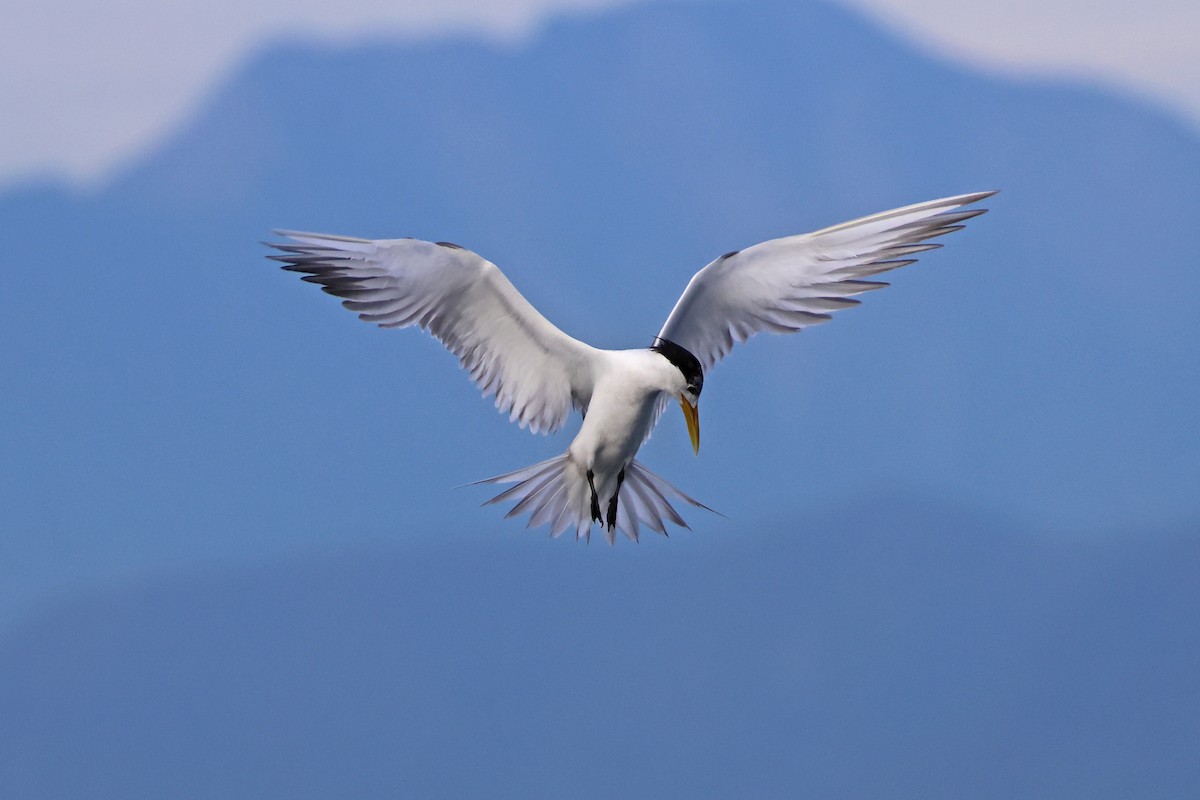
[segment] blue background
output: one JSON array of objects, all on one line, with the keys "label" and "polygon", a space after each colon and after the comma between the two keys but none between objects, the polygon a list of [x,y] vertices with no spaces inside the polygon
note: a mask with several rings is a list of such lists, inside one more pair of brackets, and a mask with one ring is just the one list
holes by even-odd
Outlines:
[{"label": "blue background", "polygon": [[[1200,206],[1200,136],[1161,112],[1090,89],[995,79],[927,58],[851,15],[814,1],[746,4],[651,4],[552,24],[520,48],[464,40],[326,48],[281,44],[248,61],[168,143],[95,193],[31,185],[0,196],[5,285],[0,294],[0,443],[7,464],[0,489],[0,788],[13,797],[613,796],[1180,797],[1200,791],[1198,572],[1200,565],[1200,279],[1193,237]],[[263,260],[270,227],[457,241],[491,259],[556,325],[600,347],[645,346],[693,272],[721,252],[918,200],[997,187],[989,213],[831,324],[795,337],[757,337],[705,381],[702,457],[692,457],[681,418],[669,413],[641,457],[652,469],[730,517],[689,515],[695,532],[614,547],[553,542],[477,505],[487,493],[452,487],[559,453],[569,438],[530,438],[494,412],[436,343],[413,333],[374,330]]]}]

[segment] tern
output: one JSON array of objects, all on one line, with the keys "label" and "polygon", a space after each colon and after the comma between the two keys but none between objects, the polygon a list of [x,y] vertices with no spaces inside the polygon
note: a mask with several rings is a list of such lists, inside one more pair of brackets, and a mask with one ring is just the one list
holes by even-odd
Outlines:
[{"label": "tern", "polygon": [[377,240],[283,230],[274,232],[290,241],[269,244],[281,253],[268,256],[335,296],[362,319],[385,328],[421,327],[450,349],[485,396],[523,429],[550,434],[561,427],[575,408],[583,416],[580,429],[564,455],[476,483],[515,484],[484,504],[513,501],[509,516],[528,514],[528,527],[548,526],[553,537],[573,529],[577,539],[588,539],[597,522],[611,545],[618,530],[635,542],[643,525],[666,536],[668,523],[688,528],[672,500],[711,510],[650,471],[634,458],[670,401],[679,401],[694,451],[700,452],[698,403],[707,373],[738,343],[759,332],[790,333],[830,320],[831,313],[860,303],[854,297],[889,284],[865,278],[914,263],[916,254],[942,246],[929,240],[957,230],[987,209],[965,209],[995,192],[981,192],[933,200],[875,214],[810,233],[770,240],[720,256],[694,275],[649,348],[617,351],[595,348],[564,333],[536,310],[493,263],[457,244],[408,238]]}]

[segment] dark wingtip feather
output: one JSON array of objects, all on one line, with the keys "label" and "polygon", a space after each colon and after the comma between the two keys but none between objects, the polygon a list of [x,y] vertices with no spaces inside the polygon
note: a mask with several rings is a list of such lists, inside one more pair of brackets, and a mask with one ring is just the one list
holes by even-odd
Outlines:
[{"label": "dark wingtip feather", "polygon": [[917,259],[897,259],[893,260],[886,260],[870,262],[870,266],[877,267],[886,267],[888,270],[902,268],[917,263]]},{"label": "dark wingtip feather", "polygon": [[976,208],[966,210],[939,214],[931,219],[937,222],[939,227],[967,221],[986,213],[988,209],[984,208]]}]

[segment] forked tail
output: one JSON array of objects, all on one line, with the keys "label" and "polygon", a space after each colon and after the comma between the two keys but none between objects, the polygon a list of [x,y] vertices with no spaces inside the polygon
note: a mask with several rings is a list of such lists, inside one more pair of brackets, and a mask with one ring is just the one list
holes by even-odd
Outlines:
[{"label": "forked tail", "polygon": [[[528,528],[548,526],[552,537],[557,537],[567,530],[575,530],[576,538],[589,540],[593,523],[592,496],[585,471],[565,454],[522,469],[476,482],[480,484],[516,484],[486,502],[485,505],[515,501],[505,518],[529,514]],[[667,498],[679,500],[708,511],[713,511],[653,473],[635,460],[626,468],[624,482],[619,486],[614,526],[601,525],[607,540],[613,545],[617,529],[633,541],[637,541],[642,525],[665,536],[667,523],[690,528]]]}]

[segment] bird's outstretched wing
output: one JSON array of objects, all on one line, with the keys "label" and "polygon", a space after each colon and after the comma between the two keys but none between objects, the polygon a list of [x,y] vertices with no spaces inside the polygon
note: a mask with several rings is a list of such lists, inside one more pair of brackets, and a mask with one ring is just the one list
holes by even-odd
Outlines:
[{"label": "bird's outstretched wing", "polygon": [[324,291],[343,299],[343,305],[366,321],[397,328],[417,325],[429,332],[457,357],[486,397],[494,395],[497,408],[520,426],[535,432],[552,432],[562,425],[573,406],[585,409],[593,390],[589,366],[594,349],[557,329],[526,300],[496,266],[475,253],[449,243],[434,243],[413,239],[371,240],[289,231],[275,231],[292,241],[270,245],[283,253],[268,257],[284,263],[284,269],[305,273],[303,280],[321,285]]},{"label": "bird's outstretched wing", "polygon": [[852,297],[889,284],[862,279],[915,262],[914,254],[942,246],[926,240],[961,229],[964,221],[983,213],[985,209],[959,210],[995,193],[983,192],[930,201],[872,215],[811,233],[771,240],[720,257],[695,274],[658,335],[694,353],[706,372],[730,351],[733,345],[761,331],[788,333],[830,320],[830,313],[859,303]]}]

